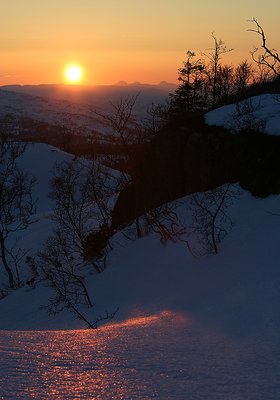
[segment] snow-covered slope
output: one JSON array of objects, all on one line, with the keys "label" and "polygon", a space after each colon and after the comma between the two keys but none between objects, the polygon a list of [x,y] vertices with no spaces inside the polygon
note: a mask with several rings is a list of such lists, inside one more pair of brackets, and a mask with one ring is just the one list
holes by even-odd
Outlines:
[{"label": "snow-covered slope", "polygon": [[[257,330],[266,334],[280,327],[280,303],[279,299],[280,279],[279,261],[280,257],[279,239],[280,235],[280,196],[271,196],[266,199],[256,199],[244,191],[229,211],[235,224],[233,229],[222,243],[220,254],[194,258],[184,243],[169,243],[164,247],[155,234],[137,241],[127,241],[120,233],[113,239],[114,247],[108,258],[108,268],[100,275],[96,275],[93,269],[88,268],[88,283],[89,291],[96,305],[92,310],[84,310],[87,316],[92,322],[99,315],[119,309],[115,320],[124,320],[130,317],[145,316],[164,311],[170,311],[190,317],[200,324],[210,326],[233,335],[247,335]],[[0,329],[53,329],[82,328],[86,326],[67,311],[50,318],[41,306],[47,304],[52,291],[42,283],[33,288],[25,286],[0,301]],[[28,149],[23,164],[35,174],[40,182],[37,193],[40,198],[38,212],[39,221],[29,229],[24,236],[22,244],[33,251],[39,247],[50,231],[50,221],[46,218],[52,206],[47,196],[47,183],[50,169],[54,162],[72,158],[71,156],[45,145],[33,145]],[[177,210],[181,218],[187,217],[186,198]]]},{"label": "snow-covered slope", "polygon": [[[93,268],[88,265],[87,280],[90,294],[95,304],[93,309],[84,311],[91,322],[106,311],[119,310],[115,318],[121,320],[140,315],[148,315],[168,310],[177,313],[182,313],[202,324],[213,326],[233,335],[246,335],[255,330],[272,332],[280,328],[280,303],[279,299],[280,279],[279,259],[280,255],[279,241],[280,233],[280,196],[271,196],[265,199],[257,199],[242,190],[241,194],[229,210],[234,226],[232,230],[222,243],[219,254],[194,257],[189,251],[185,242],[161,244],[157,235],[153,234],[136,241],[127,241],[120,232],[113,239],[113,249],[108,256],[108,268],[100,275],[96,275]],[[34,288],[25,286],[0,301],[0,329],[54,329],[81,328],[85,325],[66,311],[54,317],[49,317],[42,305],[47,305],[48,298],[53,294],[43,281]],[[53,206],[48,196],[48,182],[53,165],[64,160],[70,160],[72,156],[47,145],[35,144],[29,146],[21,161],[21,165],[37,177],[38,184],[35,195],[39,198],[37,210],[38,221],[28,228],[21,239],[20,245],[30,250],[33,255],[52,230],[51,222],[48,218]],[[252,121],[265,120],[265,132],[276,135],[280,135],[280,103],[274,95],[261,95],[240,104],[241,110],[248,110]],[[34,116],[45,115],[48,121],[49,114],[44,111],[57,112],[56,107],[47,102],[43,111],[44,99],[40,98],[34,107],[34,97],[25,94],[7,93],[0,91],[0,111],[12,109],[25,110]],[[232,127],[236,120],[236,105],[228,105],[207,113],[205,118],[208,124]],[[184,198],[176,211],[182,220],[188,220],[188,198]]]},{"label": "snow-covered slope", "polygon": [[19,161],[19,166],[24,169],[30,172],[37,179],[34,192],[34,197],[38,199],[37,206],[37,212],[39,215],[51,212],[54,205],[48,197],[49,190],[48,186],[48,182],[51,176],[51,172],[55,164],[65,161],[70,161],[75,157],[70,154],[62,151],[52,146],[40,143],[33,144],[28,142],[25,152]]},{"label": "snow-covered slope", "polygon": [[42,122],[55,125],[64,126],[68,128],[75,129],[81,134],[88,134],[92,129],[96,129],[99,125],[97,119],[90,110],[88,104],[71,102],[69,101],[31,95],[23,93],[19,93],[0,90],[0,118],[11,116],[19,121],[24,118],[28,118]]},{"label": "snow-covered slope", "polygon": [[[18,242],[17,247],[24,249],[28,249],[31,256],[38,250],[44,241],[50,234],[52,228],[50,220],[48,218],[53,209],[53,204],[48,197],[48,182],[51,176],[51,171],[56,162],[68,161],[72,159],[73,156],[51,146],[38,143],[40,144],[28,144],[28,145],[24,154],[19,160],[19,165],[23,170],[27,171],[36,178],[36,184],[34,188],[34,199],[37,199],[36,210],[36,215],[33,216],[35,221],[26,231],[18,232],[14,236],[10,236],[11,243],[14,243],[16,238]],[[2,264],[0,262],[0,272],[1,282],[6,280]],[[22,277],[28,276],[24,270],[20,270]]]},{"label": "snow-covered slope", "polygon": [[99,132],[105,129],[99,118],[91,111],[95,109],[104,111],[110,107],[110,103],[117,103],[122,99],[140,94],[133,110],[136,114],[145,114],[148,106],[152,104],[163,103],[168,94],[176,85],[142,85],[140,84],[120,86],[116,85],[86,87],[81,87],[57,85],[22,86],[18,85],[4,87],[0,87],[0,119],[8,115],[18,119],[29,118],[42,122],[55,125],[64,126],[77,132],[82,135],[90,134],[94,129]]},{"label": "snow-covered slope", "polygon": [[280,95],[265,94],[250,98],[239,103],[239,113],[236,104],[227,105],[208,112],[205,116],[206,124],[223,126],[237,132],[243,127],[255,128],[268,134],[280,136]]}]

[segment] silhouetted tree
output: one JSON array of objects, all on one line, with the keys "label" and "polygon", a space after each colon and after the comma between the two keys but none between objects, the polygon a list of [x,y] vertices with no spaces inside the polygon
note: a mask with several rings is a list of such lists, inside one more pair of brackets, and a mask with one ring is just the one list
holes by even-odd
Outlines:
[{"label": "silhouetted tree", "polygon": [[205,105],[205,96],[203,95],[204,83],[204,72],[205,66],[203,60],[195,58],[195,53],[191,51],[187,51],[186,61],[183,62],[183,67],[178,70],[178,79],[181,83],[180,85],[171,96],[171,108],[173,112],[185,112],[189,113],[198,110],[203,109]]},{"label": "silhouetted tree", "polygon": [[256,33],[260,36],[261,40],[261,48],[255,47],[251,54],[253,59],[258,65],[262,65],[269,68],[276,76],[280,76],[280,57],[278,51],[272,48],[267,45],[267,40],[266,35],[264,30],[255,17],[250,22],[254,24],[255,27],[253,29],[249,29],[249,31]]},{"label": "silhouetted tree", "polygon": [[218,96],[218,102],[222,104],[226,102],[230,96],[234,93],[234,67],[231,65],[221,65],[219,69],[219,73],[217,78]]},{"label": "silhouetted tree", "polygon": [[245,60],[241,62],[240,62],[238,66],[235,68],[234,75],[234,91],[236,96],[237,102],[237,103],[244,97],[247,87],[248,89],[249,84],[254,82],[254,71],[251,64],[246,60]]},{"label": "silhouetted tree", "polygon": [[202,55],[206,58],[196,58],[195,53],[188,50],[186,59],[183,63],[183,67],[178,70],[179,75],[178,79],[181,83],[174,93],[170,95],[171,99],[171,105],[170,110],[171,114],[179,114],[192,112],[206,109],[220,102],[225,101],[232,92],[234,77],[233,67],[229,65],[222,66],[221,61],[222,55],[231,51],[233,49],[228,49],[224,42],[218,38],[212,32],[211,36],[214,41],[214,47]]},{"label": "silhouetted tree", "polygon": [[[18,163],[19,159],[24,153],[26,148],[26,144],[18,142],[2,134],[0,136],[0,256],[5,271],[7,275],[10,288],[14,288],[16,283],[20,283],[18,264],[25,254],[25,250],[17,248],[17,235],[34,222],[35,205],[35,201],[32,194],[35,183],[35,178],[30,176],[29,174],[19,167]],[[17,277],[17,282],[15,282],[15,273]]]},{"label": "silhouetted tree", "polygon": [[234,49],[228,49],[224,41],[217,38],[212,31],[211,36],[214,41],[214,47],[207,52],[202,54],[208,59],[207,67],[205,68],[205,72],[207,76],[208,85],[209,93],[210,91],[211,104],[214,105],[220,100],[221,84],[223,81],[222,77],[223,69],[221,65],[221,59],[222,55],[229,52]]}]

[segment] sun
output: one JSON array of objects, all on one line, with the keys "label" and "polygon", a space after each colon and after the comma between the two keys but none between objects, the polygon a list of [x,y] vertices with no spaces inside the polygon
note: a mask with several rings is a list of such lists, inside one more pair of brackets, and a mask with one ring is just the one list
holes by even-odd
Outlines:
[{"label": "sun", "polygon": [[72,84],[80,82],[82,78],[83,72],[82,68],[80,66],[75,64],[76,65],[70,65],[66,67],[65,72],[65,78],[68,83],[72,83]]}]

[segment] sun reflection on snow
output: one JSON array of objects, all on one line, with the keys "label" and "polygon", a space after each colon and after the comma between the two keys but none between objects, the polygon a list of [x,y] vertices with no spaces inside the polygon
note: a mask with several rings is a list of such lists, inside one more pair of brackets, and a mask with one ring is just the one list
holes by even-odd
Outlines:
[{"label": "sun reflection on snow", "polygon": [[[153,354],[153,362],[161,364],[160,360],[164,359],[166,350],[165,342],[169,336],[170,329],[186,323],[187,319],[183,316],[167,311],[163,311],[157,314],[128,319],[127,321],[111,324],[96,330],[43,332],[22,332],[20,341],[15,333],[13,345],[16,349],[6,361],[11,367],[16,364],[18,371],[17,375],[8,373],[9,377],[9,384],[0,379],[0,385],[6,385],[10,398],[39,399],[125,399],[136,398],[147,399],[156,397],[157,389],[153,385],[153,379],[159,379],[151,363],[151,354]],[[151,379],[150,384],[147,378]],[[21,397],[17,397],[19,392]]]},{"label": "sun reflection on snow", "polygon": [[139,399],[143,400],[158,399],[190,399],[194,398],[207,400],[252,398],[257,399],[278,399],[280,374],[279,335],[275,335],[275,341],[269,342],[269,347],[259,339],[243,343],[235,342],[217,332],[203,328],[184,315],[167,311],[147,316],[140,316],[96,330],[43,332],[30,332],[0,331],[0,355],[1,359],[0,378],[0,399],[43,399],[54,400],[82,399],[89,400],[120,399]]},{"label": "sun reflection on snow", "polygon": [[105,330],[115,328],[143,326],[146,326],[163,322],[171,322],[177,325],[180,324],[184,324],[192,320],[184,314],[177,313],[166,310],[161,311],[161,312],[147,316],[142,316],[130,318],[124,321],[120,322],[114,322],[107,325],[101,327],[100,330]]}]

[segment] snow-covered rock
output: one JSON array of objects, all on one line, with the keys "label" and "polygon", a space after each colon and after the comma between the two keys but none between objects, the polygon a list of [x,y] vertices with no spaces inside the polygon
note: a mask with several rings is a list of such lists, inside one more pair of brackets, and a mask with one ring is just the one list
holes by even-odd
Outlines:
[{"label": "snow-covered rock", "polygon": [[[234,104],[223,106],[206,113],[205,120],[207,124],[212,125],[223,126],[233,131],[237,131],[243,128],[251,127],[264,132],[265,133],[278,136],[280,135],[280,95],[266,94],[257,96],[241,101],[238,105]],[[239,106],[239,112],[237,111]]]}]

